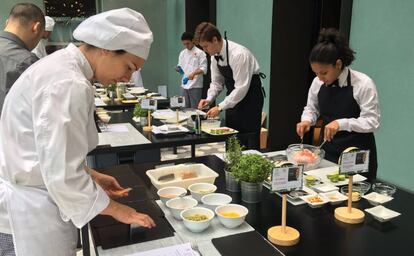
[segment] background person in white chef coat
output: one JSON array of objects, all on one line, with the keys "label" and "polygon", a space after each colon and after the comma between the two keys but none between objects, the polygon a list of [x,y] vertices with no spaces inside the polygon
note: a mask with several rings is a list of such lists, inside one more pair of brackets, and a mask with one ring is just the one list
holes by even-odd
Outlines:
[{"label": "background person in white chef coat", "polygon": [[114,178],[97,172],[85,166],[85,157],[98,144],[98,136],[93,116],[94,112],[94,91],[91,82],[98,81],[105,85],[117,82],[128,82],[132,73],[140,68],[147,58],[154,37],[142,14],[127,8],[100,13],[85,20],[78,26],[73,35],[78,40],[84,42],[79,48],[72,44],[39,61],[20,76],[10,91],[6,98],[0,123],[0,255],[70,255],[74,255],[77,239],[76,227],[82,227],[98,214],[109,215],[123,223],[133,223],[149,228],[154,227],[156,223],[148,216],[110,199],[111,191],[119,192],[122,188]]},{"label": "background person in white chef coat", "polygon": [[[186,48],[181,51],[179,56],[177,69],[180,66],[184,73],[182,81],[181,82],[182,94],[185,98],[186,107],[189,108],[197,108],[197,107],[202,95],[203,81],[203,75],[207,73],[207,63],[206,54],[200,49],[195,46],[193,40],[193,34],[188,32],[184,32],[181,37],[182,44]],[[188,80],[183,78],[188,77]]]},{"label": "background person in white chef coat", "polygon": [[55,22],[52,17],[46,16],[45,17],[45,30],[44,30],[42,38],[37,45],[32,51],[39,59],[44,57],[47,56],[46,47],[47,42],[53,30],[55,23]]}]

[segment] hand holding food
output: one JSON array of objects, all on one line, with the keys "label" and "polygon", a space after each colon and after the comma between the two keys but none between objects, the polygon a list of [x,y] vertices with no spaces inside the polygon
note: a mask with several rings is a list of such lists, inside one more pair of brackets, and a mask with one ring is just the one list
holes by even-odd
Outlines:
[{"label": "hand holding food", "polygon": [[201,99],[198,105],[198,109],[200,109],[200,110],[206,107],[210,104],[210,101],[209,101],[205,99]]},{"label": "hand holding food", "polygon": [[218,115],[219,115],[220,111],[219,107],[217,106],[212,108],[206,113],[207,117],[214,117]]}]

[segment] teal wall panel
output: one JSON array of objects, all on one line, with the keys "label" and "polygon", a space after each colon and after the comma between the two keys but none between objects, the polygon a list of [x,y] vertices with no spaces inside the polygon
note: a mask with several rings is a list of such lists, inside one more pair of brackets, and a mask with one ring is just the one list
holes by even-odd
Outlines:
[{"label": "teal wall panel", "polygon": [[[271,52],[272,17],[273,4],[273,0],[261,0],[257,1],[245,0],[217,0],[217,26],[224,37],[224,31],[227,31],[228,39],[236,42],[248,48],[254,55],[258,61],[261,68],[261,71],[267,75],[266,79],[262,81],[264,87],[267,95],[269,95],[270,74]],[[269,100],[268,96],[265,100],[263,110],[268,114],[269,104]]]},{"label": "teal wall panel", "polygon": [[413,44],[414,38],[413,28],[414,24],[414,1],[399,0],[395,1],[383,0],[354,0],[350,40],[351,46],[356,52],[356,60],[352,67],[367,74],[375,81],[379,95],[381,111],[381,126],[376,135],[379,163],[378,174],[379,178],[396,184],[406,189],[414,191],[414,186],[413,147],[414,107],[413,103],[414,91],[414,48]]}]

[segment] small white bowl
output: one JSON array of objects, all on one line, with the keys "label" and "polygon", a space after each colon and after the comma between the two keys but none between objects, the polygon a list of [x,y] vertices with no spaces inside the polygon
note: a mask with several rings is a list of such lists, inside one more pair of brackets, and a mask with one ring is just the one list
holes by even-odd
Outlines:
[{"label": "small white bowl", "polygon": [[224,194],[220,193],[210,193],[212,194],[205,195],[201,197],[201,201],[203,204],[205,206],[213,211],[215,211],[215,208],[218,206],[225,205],[231,203],[232,199],[229,195]]},{"label": "small white bowl", "polygon": [[[190,230],[190,231],[198,233],[203,231],[209,227],[211,221],[214,217],[214,212],[209,209],[202,207],[194,207],[194,208],[183,210],[180,215],[180,216],[183,220],[184,226]],[[205,220],[196,221],[187,219],[187,217],[195,215],[196,214],[203,215],[207,216],[207,219]]]},{"label": "small white bowl", "polygon": [[191,193],[192,197],[198,201],[201,202],[201,197],[208,194],[214,193],[217,189],[217,188],[214,184],[208,183],[194,183],[188,187],[188,189]]},{"label": "small white bowl", "polygon": [[337,205],[347,200],[348,198],[348,197],[342,194],[338,191],[330,191],[332,192],[322,193],[322,194],[325,198],[329,200],[329,202],[333,205]]},{"label": "small white bowl", "polygon": [[[225,227],[230,228],[235,228],[239,226],[244,222],[245,218],[248,213],[248,209],[245,207],[241,205],[235,204],[227,204],[229,205],[225,205],[216,207],[215,212],[218,217],[219,220]],[[239,216],[232,217],[224,214],[229,214],[234,213],[238,215]]]},{"label": "small white bowl", "polygon": [[395,211],[389,209],[383,206],[380,205],[370,208],[364,210],[369,213],[376,219],[381,222],[386,222],[394,218],[399,216],[401,214]]},{"label": "small white bowl", "polygon": [[[301,196],[300,198],[307,203],[312,208],[317,208],[321,207],[325,204],[329,202],[329,200],[323,196],[321,195],[308,195],[304,196]],[[317,198],[315,197],[319,198],[320,202],[313,202],[309,201],[313,198]]]},{"label": "small white bowl", "polygon": [[181,187],[177,187],[171,186],[172,187],[167,187],[159,189],[157,192],[157,194],[160,198],[160,199],[164,204],[169,200],[173,198],[175,198],[184,193],[187,194],[187,190],[186,189]]},{"label": "small white bowl", "polygon": [[376,192],[372,192],[366,195],[361,196],[370,202],[369,203],[375,206],[381,204],[383,204],[392,200],[393,198],[393,197],[382,194]]},{"label": "small white bowl", "polygon": [[175,198],[171,199],[166,202],[166,205],[170,210],[174,218],[178,220],[182,220],[180,213],[184,210],[189,209],[194,207],[198,204],[197,200],[194,199],[190,197],[178,197],[180,198]]}]

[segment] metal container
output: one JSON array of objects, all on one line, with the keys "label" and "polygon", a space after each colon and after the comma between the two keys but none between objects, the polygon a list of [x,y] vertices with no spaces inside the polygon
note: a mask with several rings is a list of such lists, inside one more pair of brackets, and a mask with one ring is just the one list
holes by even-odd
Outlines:
[{"label": "metal container", "polygon": [[263,184],[262,182],[258,183],[254,183],[241,181],[241,198],[243,202],[250,203],[257,203],[261,201],[262,200],[261,196],[262,194]]}]

